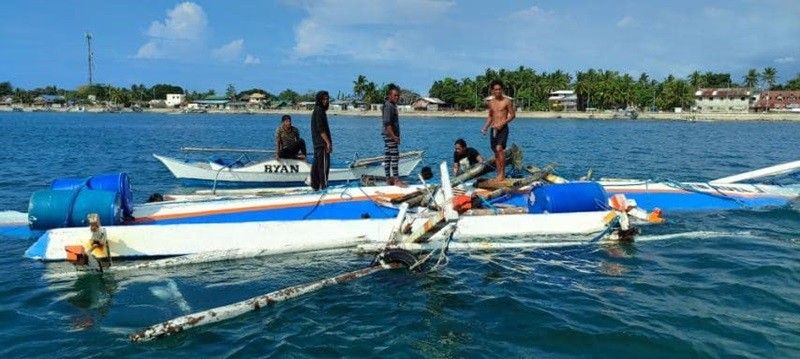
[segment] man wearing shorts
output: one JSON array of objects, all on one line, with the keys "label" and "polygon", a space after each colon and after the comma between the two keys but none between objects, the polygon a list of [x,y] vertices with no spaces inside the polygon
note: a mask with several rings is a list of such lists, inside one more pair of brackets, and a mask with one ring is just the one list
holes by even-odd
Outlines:
[{"label": "man wearing shorts", "polygon": [[492,96],[488,104],[489,113],[486,121],[481,131],[484,135],[489,131],[491,149],[494,152],[495,158],[496,181],[501,181],[505,180],[505,153],[509,132],[508,125],[515,117],[515,111],[512,100],[504,96],[504,84],[499,80],[494,80],[490,83],[490,87]]}]

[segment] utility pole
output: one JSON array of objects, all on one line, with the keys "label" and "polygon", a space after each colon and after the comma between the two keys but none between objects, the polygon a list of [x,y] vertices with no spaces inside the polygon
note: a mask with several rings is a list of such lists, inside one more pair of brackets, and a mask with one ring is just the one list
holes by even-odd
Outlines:
[{"label": "utility pole", "polygon": [[88,81],[90,86],[93,85],[93,71],[94,65],[92,48],[91,46],[92,34],[87,32],[86,35],[87,44],[88,50]]}]

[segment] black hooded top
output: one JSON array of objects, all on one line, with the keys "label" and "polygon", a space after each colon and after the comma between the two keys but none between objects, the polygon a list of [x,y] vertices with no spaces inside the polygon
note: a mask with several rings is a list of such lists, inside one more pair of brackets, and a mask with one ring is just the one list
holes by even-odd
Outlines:
[{"label": "black hooded top", "polygon": [[327,145],[320,134],[327,134],[329,140],[332,142],[331,134],[330,133],[326,111],[328,110],[328,106],[323,106],[321,100],[323,96],[329,96],[327,91],[318,91],[315,97],[315,106],[311,118],[311,127],[312,139],[314,148],[323,148]]}]

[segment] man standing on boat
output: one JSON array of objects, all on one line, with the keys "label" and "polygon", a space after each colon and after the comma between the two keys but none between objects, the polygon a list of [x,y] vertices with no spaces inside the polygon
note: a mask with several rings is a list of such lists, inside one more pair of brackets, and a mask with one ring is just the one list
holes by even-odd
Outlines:
[{"label": "man standing on boat", "polygon": [[315,97],[315,106],[311,118],[311,130],[314,149],[314,157],[310,177],[310,182],[311,186],[315,191],[327,188],[328,184],[328,175],[330,167],[330,155],[332,151],[332,141],[326,112],[329,106],[329,95],[327,91],[318,91]]},{"label": "man standing on boat", "polygon": [[399,178],[399,147],[400,139],[399,118],[397,104],[400,98],[400,88],[393,84],[388,84],[387,96],[382,111],[382,134],[384,142],[384,164],[385,174],[388,185],[406,186]]},{"label": "man standing on boat", "polygon": [[465,159],[468,163],[470,167],[476,164],[484,161],[484,160],[477,150],[471,147],[467,147],[467,142],[463,139],[460,138],[455,141],[454,148],[454,160],[453,171],[454,175],[459,175],[461,171],[461,164]]},{"label": "man standing on boat", "polygon": [[504,84],[499,80],[494,80],[490,83],[490,87],[492,96],[488,104],[489,111],[487,119],[481,131],[485,135],[489,129],[490,141],[490,145],[495,156],[495,161],[496,165],[495,170],[497,175],[495,180],[500,181],[505,180],[505,150],[507,143],[509,132],[508,125],[515,117],[515,110],[512,101],[504,95]]},{"label": "man standing on boat", "polygon": [[276,153],[276,160],[286,159],[305,160],[307,156],[306,144],[302,138],[300,137],[298,129],[292,125],[292,120],[290,115],[283,115],[282,118],[281,125],[277,128],[275,133]]}]

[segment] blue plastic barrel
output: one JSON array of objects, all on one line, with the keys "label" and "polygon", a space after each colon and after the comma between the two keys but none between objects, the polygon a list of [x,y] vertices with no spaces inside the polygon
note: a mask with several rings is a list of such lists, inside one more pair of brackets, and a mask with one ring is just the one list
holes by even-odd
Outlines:
[{"label": "blue plastic barrel", "polygon": [[98,175],[87,178],[60,178],[53,181],[51,185],[51,189],[56,190],[71,190],[85,187],[89,189],[116,192],[120,194],[124,216],[131,216],[133,208],[133,198],[129,178],[127,174],[123,172],[121,173],[111,173]]},{"label": "blue plastic barrel", "polygon": [[59,178],[54,180],[51,184],[50,188],[53,190],[70,190],[77,189],[88,185],[88,178]]},{"label": "blue plastic barrel", "polygon": [[98,190],[111,191],[119,193],[121,198],[121,203],[123,210],[124,216],[131,216],[133,207],[132,202],[132,193],[128,175],[123,172],[121,173],[112,173],[93,176],[88,180],[88,187],[93,190]]},{"label": "blue plastic barrel", "polygon": [[84,188],[69,190],[43,190],[34,192],[30,199],[28,211],[29,224],[32,229],[41,230],[87,225],[86,216],[90,213],[96,213],[100,216],[101,224],[106,225],[114,225],[122,223],[121,197],[119,193],[107,191],[92,190]]},{"label": "blue plastic barrel", "polygon": [[42,190],[34,192],[29,201],[28,214],[30,229],[43,230],[54,228],[68,227],[70,220],[70,209],[79,189],[72,190]]},{"label": "blue plastic barrel", "polygon": [[87,215],[91,213],[98,213],[101,225],[116,225],[122,223],[123,217],[122,218],[121,195],[117,192],[98,190],[88,190],[84,189],[77,194],[71,211],[70,226],[88,226]]},{"label": "blue plastic barrel", "polygon": [[597,211],[606,209],[608,196],[603,187],[598,182],[572,182],[561,184],[549,184],[535,187],[532,191],[528,201],[529,209],[529,213],[559,213],[578,212]]}]

